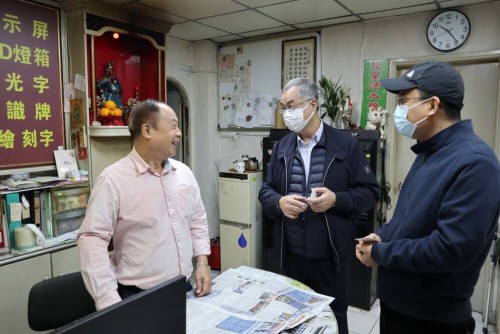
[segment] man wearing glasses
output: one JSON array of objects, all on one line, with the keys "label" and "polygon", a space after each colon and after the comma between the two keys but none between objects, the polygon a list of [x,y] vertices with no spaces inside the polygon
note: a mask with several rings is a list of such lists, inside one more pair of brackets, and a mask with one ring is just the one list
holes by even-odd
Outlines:
[{"label": "man wearing glasses", "polygon": [[370,166],[357,142],[346,132],[337,130],[322,122],[318,114],[318,89],[314,82],[305,78],[296,78],[287,83],[282,91],[280,103],[286,125],[293,132],[275,144],[264,183],[259,195],[259,200],[269,216],[276,220],[281,229],[280,237],[281,251],[281,266],[287,276],[302,282],[318,292],[336,298],[330,306],[336,316],[340,334],[348,334],[347,318],[349,269],[355,246],[355,226],[351,218],[365,212],[373,206],[379,195],[379,187]]},{"label": "man wearing glasses", "polygon": [[418,140],[410,149],[418,155],[405,179],[392,220],[368,236],[376,243],[362,242],[356,246],[356,255],[361,262],[368,266],[378,265],[378,293],[381,303],[380,333],[451,333],[462,334],[474,332],[475,323],[472,314],[470,298],[497,229],[500,209],[500,166],[493,150],[474,133],[470,120],[461,121],[460,112],[463,106],[464,84],[461,75],[449,64],[435,61],[415,65],[399,78],[381,80],[381,84],[390,92],[399,95],[398,104],[394,113],[395,125],[400,134]]}]

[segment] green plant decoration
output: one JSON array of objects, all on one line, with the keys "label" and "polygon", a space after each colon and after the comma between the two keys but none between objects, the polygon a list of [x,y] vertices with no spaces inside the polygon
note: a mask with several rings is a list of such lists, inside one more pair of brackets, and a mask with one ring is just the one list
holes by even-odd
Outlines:
[{"label": "green plant decoration", "polygon": [[323,98],[323,103],[319,106],[325,109],[321,115],[321,119],[328,115],[331,120],[335,121],[339,111],[344,105],[346,101],[346,98],[349,93],[349,88],[347,88],[345,84],[340,83],[342,76],[339,77],[338,81],[334,83],[331,79],[329,79],[322,75],[319,81],[320,86],[319,91]]}]

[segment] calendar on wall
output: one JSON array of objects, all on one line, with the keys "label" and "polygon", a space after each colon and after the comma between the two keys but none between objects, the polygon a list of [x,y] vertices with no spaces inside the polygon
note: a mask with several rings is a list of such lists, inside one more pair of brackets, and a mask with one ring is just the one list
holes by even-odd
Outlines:
[{"label": "calendar on wall", "polygon": [[314,81],[316,81],[316,37],[290,40],[286,40],[282,42],[282,81],[281,85],[282,87],[290,80],[299,77],[305,77]]}]

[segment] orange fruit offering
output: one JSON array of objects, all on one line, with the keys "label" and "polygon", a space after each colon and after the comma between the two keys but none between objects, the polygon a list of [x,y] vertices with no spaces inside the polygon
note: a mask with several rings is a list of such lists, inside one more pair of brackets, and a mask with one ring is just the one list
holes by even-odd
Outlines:
[{"label": "orange fruit offering", "polygon": [[112,109],[110,114],[113,116],[117,116],[118,117],[122,116],[122,110],[119,108],[114,108],[113,111]]},{"label": "orange fruit offering", "polygon": [[99,112],[99,115],[105,117],[110,115],[111,110],[109,108],[103,107],[105,108],[101,108]]},{"label": "orange fruit offering", "polygon": [[111,110],[114,110],[112,109],[116,108],[116,104],[115,102],[111,100],[107,100],[105,103],[105,107]]}]

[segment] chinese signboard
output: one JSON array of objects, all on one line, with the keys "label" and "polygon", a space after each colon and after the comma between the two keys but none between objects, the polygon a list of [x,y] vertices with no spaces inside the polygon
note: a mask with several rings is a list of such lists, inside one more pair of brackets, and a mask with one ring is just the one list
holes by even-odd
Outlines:
[{"label": "chinese signboard", "polygon": [[386,104],[387,92],[381,85],[380,80],[388,77],[388,70],[389,64],[388,60],[367,60],[364,64],[363,94],[363,101],[361,109],[361,114],[360,127],[365,128],[368,113],[371,107],[377,109],[380,107],[385,110]]},{"label": "chinese signboard", "polygon": [[59,13],[57,9],[15,0],[3,0],[0,10],[0,168],[54,164],[53,152],[64,143],[59,44]]},{"label": "chinese signboard", "polygon": [[312,38],[283,41],[282,50],[282,87],[290,80],[299,77],[304,77],[315,81],[316,67],[316,37],[310,37]]}]

